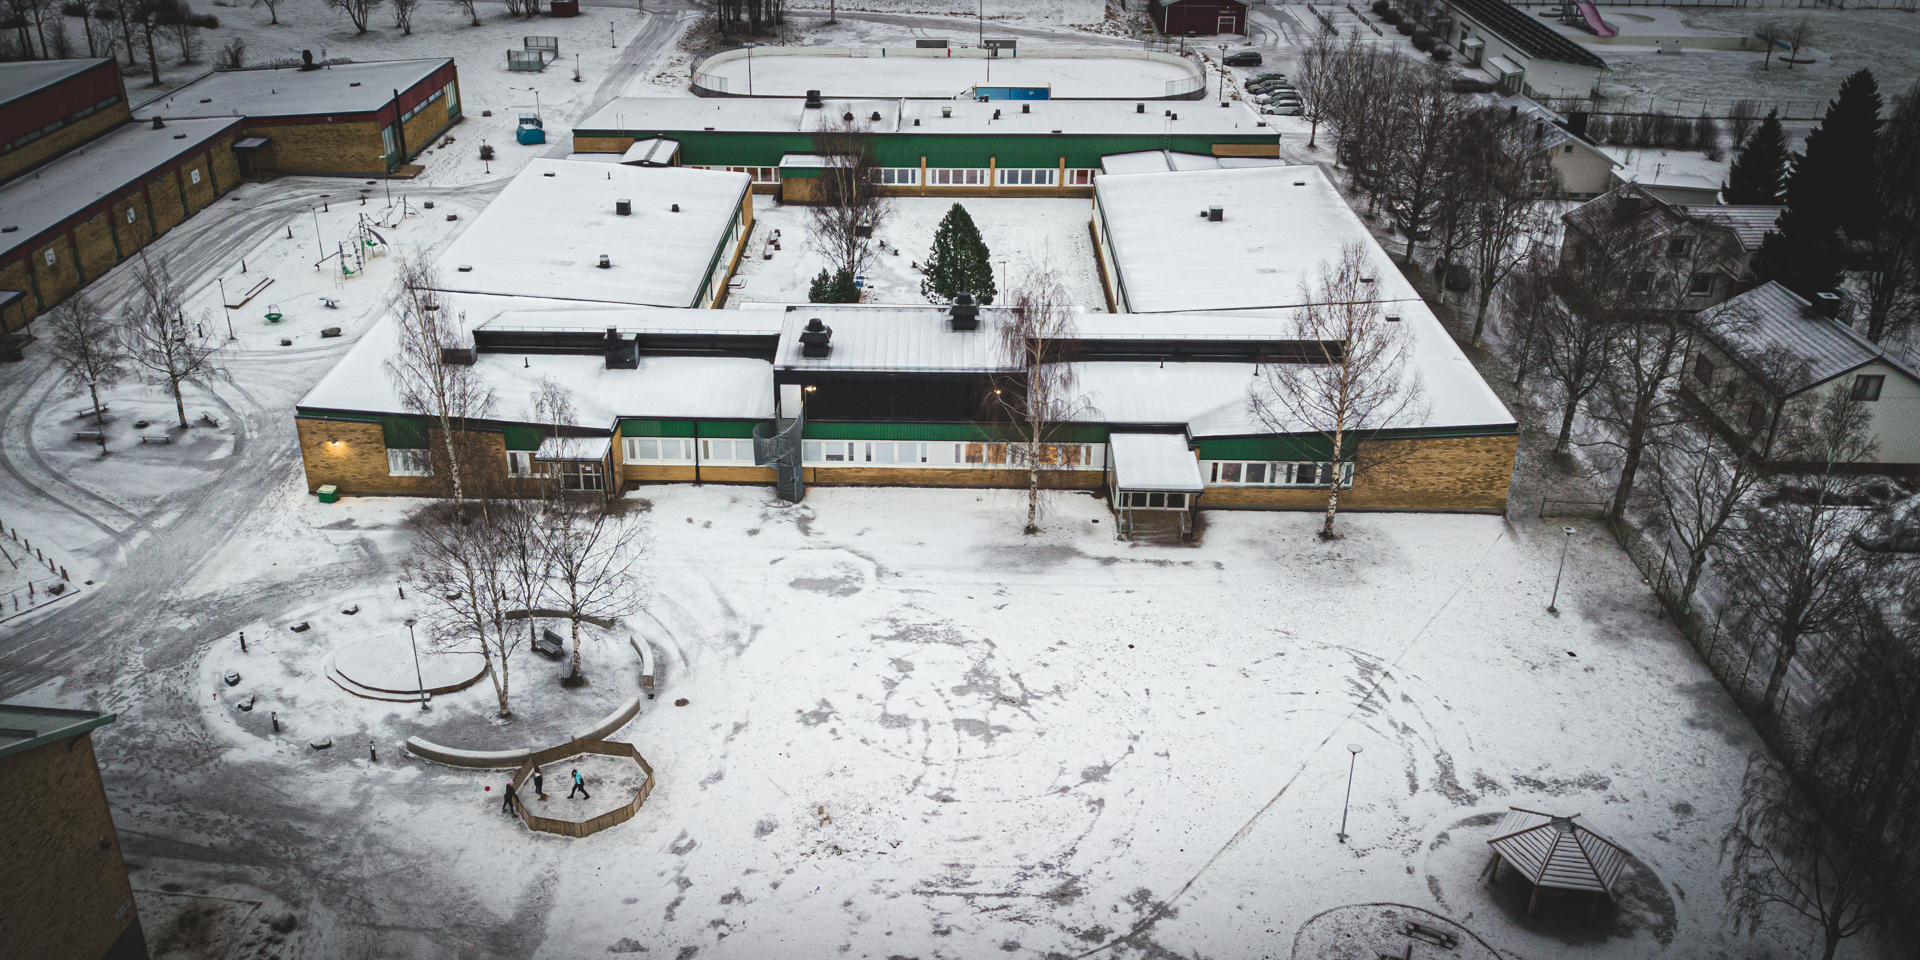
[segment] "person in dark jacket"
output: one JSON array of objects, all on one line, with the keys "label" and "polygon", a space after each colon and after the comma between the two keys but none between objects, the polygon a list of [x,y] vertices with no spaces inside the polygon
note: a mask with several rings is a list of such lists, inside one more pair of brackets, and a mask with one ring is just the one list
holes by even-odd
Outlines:
[{"label": "person in dark jacket", "polygon": [[515,812],[514,808],[514,804],[517,798],[517,792],[512,782],[508,780],[503,796],[503,811],[511,814]]},{"label": "person in dark jacket", "polygon": [[537,799],[543,801],[547,799],[543,788],[544,778],[540,769],[537,766],[534,770],[532,779]]},{"label": "person in dark jacket", "polygon": [[578,793],[583,798],[592,799],[585,786],[583,778],[576,768],[572,772],[573,789],[569,795],[569,799],[574,798],[574,793]]}]

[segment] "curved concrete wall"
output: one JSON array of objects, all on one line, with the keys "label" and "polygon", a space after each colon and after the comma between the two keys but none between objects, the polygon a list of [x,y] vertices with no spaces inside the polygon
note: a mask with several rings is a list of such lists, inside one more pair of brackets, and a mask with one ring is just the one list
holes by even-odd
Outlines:
[{"label": "curved concrete wall", "polygon": [[470,750],[443,746],[419,737],[410,737],[405,744],[409,752],[424,759],[452,766],[475,769],[517,767],[537,756],[576,746],[578,742],[602,740],[632,720],[640,710],[641,698],[632,698],[600,721],[576,733],[568,742],[557,747],[539,748],[524,748],[492,751]]}]

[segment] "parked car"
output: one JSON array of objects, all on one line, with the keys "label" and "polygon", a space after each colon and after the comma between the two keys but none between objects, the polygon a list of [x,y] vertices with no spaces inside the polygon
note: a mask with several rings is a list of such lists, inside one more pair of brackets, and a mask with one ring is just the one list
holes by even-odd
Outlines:
[{"label": "parked car", "polygon": [[1251,79],[1255,82],[1270,81],[1274,80],[1283,81],[1287,81],[1287,74],[1280,72],[1266,72],[1257,75]]},{"label": "parked car", "polygon": [[1256,50],[1240,50],[1226,56],[1224,61],[1227,66],[1260,66],[1263,61],[1261,53]]},{"label": "parked car", "polygon": [[1246,88],[1251,91],[1266,92],[1283,89],[1294,89],[1284,81],[1264,80],[1257,80],[1247,84]]},{"label": "parked car", "polygon": [[1303,110],[1302,106],[1296,102],[1274,105],[1263,106],[1260,112],[1272,115],[1291,116],[1297,116],[1302,114]]}]

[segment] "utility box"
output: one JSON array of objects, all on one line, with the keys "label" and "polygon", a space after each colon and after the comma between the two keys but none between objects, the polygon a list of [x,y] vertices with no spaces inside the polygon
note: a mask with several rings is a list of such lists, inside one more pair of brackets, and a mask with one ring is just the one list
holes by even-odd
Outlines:
[{"label": "utility box", "polygon": [[320,503],[334,503],[338,501],[339,497],[339,492],[337,486],[332,484],[327,484],[319,487],[317,491],[317,497]]}]

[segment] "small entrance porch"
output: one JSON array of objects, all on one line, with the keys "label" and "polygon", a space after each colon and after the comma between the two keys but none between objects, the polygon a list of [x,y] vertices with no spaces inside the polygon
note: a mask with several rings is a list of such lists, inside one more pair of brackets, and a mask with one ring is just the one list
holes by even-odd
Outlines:
[{"label": "small entrance porch", "polygon": [[1120,537],[1131,540],[1154,535],[1185,541],[1192,538],[1192,507],[1205,486],[1198,464],[1185,433],[1111,433],[1109,439],[1107,478]]}]

